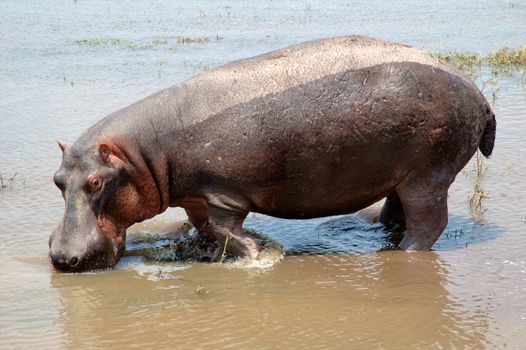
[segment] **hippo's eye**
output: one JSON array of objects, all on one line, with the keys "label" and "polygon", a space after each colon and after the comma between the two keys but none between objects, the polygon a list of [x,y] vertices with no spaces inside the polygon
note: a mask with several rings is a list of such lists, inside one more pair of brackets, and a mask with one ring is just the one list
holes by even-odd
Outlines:
[{"label": "hippo's eye", "polygon": [[97,191],[101,188],[103,180],[99,177],[97,175],[96,177],[92,177],[88,182],[87,186],[89,191],[92,193],[96,192]]}]

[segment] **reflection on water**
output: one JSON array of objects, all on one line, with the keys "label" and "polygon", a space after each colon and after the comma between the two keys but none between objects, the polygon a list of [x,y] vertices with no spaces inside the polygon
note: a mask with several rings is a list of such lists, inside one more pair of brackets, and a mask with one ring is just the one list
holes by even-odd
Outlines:
[{"label": "reflection on water", "polygon": [[[450,223],[432,253],[406,253],[390,250],[377,252],[390,247],[389,232],[357,215],[306,221],[285,221],[257,215],[247,221],[247,226],[270,235],[292,254],[270,269],[250,269],[216,265],[168,263],[156,264],[129,257],[120,263],[117,270],[83,275],[55,274],[47,260],[47,238],[63,216],[63,200],[50,178],[61,162],[55,139],[73,142],[82,131],[106,114],[212,66],[305,40],[340,34],[366,34],[434,50],[488,53],[504,46],[524,46],[526,7],[521,2],[495,1],[468,1],[400,2],[288,1],[208,2],[74,1],[38,2],[9,0],[0,2],[0,174],[5,178],[18,174],[8,188],[0,190],[0,348],[120,348],[132,346],[190,348],[220,347],[243,348],[339,348],[346,349],[497,348],[522,349],[526,343],[526,280],[525,240],[526,194],[524,151],[526,147],[526,90],[521,76],[498,76],[498,85],[484,87],[498,120],[497,143],[483,180],[486,212],[476,221],[470,218],[468,199],[472,192],[471,164],[458,176],[449,193]],[[133,229],[158,232],[165,222],[186,219],[180,210],[170,210],[163,216]],[[205,43],[177,43],[177,36],[211,39]],[[80,45],[83,39],[105,39],[110,45]],[[121,40],[113,46],[111,39]]]},{"label": "reflection on water", "polygon": [[[474,313],[466,312],[464,301],[451,296],[447,290],[449,267],[436,253],[408,254],[397,251],[388,251],[377,254],[308,256],[290,257],[271,270],[252,270],[232,269],[216,265],[202,265],[172,270],[161,278],[154,278],[133,268],[92,275],[76,275],[54,274],[51,279],[51,286],[58,290],[63,301],[57,326],[61,328],[66,348],[103,347],[108,344],[125,347],[133,344],[140,347],[154,346],[193,347],[242,347],[262,343],[268,348],[278,347],[283,348],[354,348],[376,348],[382,344],[386,348],[424,348],[429,346],[447,348],[483,348],[488,346],[488,310],[480,309]],[[196,292],[201,285],[204,292]]]}]

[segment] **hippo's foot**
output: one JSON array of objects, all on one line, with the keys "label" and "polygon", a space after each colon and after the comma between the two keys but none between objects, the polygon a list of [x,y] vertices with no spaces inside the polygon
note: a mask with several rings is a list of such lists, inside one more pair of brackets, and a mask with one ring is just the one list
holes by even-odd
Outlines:
[{"label": "hippo's foot", "polygon": [[186,209],[189,218],[192,223],[198,230],[200,236],[217,241],[222,248],[221,259],[227,253],[233,256],[245,258],[252,260],[257,259],[259,252],[257,243],[254,237],[244,232],[242,226],[244,220],[248,212],[241,212],[237,210],[229,210],[210,205],[204,207],[196,207],[192,209]]},{"label": "hippo's foot", "polygon": [[244,230],[244,235],[251,238],[256,244],[257,258],[245,253],[244,246],[240,246],[235,239],[230,237],[221,242],[217,239],[206,232],[206,226],[197,234],[191,234],[184,236],[169,245],[175,255],[177,260],[194,260],[202,262],[234,262],[237,258],[241,258],[237,262],[244,266],[255,266],[259,267],[272,266],[283,258],[283,248],[279,244],[263,233],[248,229]]},{"label": "hippo's foot", "polygon": [[403,238],[399,244],[400,248],[406,250],[430,250],[445,228],[448,222],[447,199],[447,192],[449,185],[440,184],[432,187],[433,181],[427,182],[426,186],[419,186],[418,181],[409,182],[410,186],[406,187],[402,185],[397,191],[400,201],[403,206],[406,230]]},{"label": "hippo's foot", "polygon": [[214,222],[209,222],[199,230],[199,234],[217,240],[223,249],[221,256],[222,258],[226,253],[238,257],[247,258],[254,261],[258,256],[259,252],[258,246],[256,240],[250,235],[244,232],[241,226],[237,227],[220,226],[220,225]]}]

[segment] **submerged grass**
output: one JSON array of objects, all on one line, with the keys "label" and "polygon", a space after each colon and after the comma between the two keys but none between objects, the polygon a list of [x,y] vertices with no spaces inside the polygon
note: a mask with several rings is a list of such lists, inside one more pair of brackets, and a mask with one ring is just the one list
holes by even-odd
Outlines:
[{"label": "submerged grass", "polygon": [[484,159],[479,150],[476,154],[475,173],[473,191],[468,200],[471,216],[476,220],[480,220],[483,216],[486,211],[482,203],[489,197],[488,196],[482,185],[483,177],[488,167],[484,165],[483,159]]},{"label": "submerged grass", "polygon": [[473,78],[479,76],[483,66],[489,67],[492,76],[496,76],[500,73],[507,72],[526,72],[526,45],[518,48],[511,48],[505,47],[495,52],[485,55],[481,55],[470,53],[460,53],[456,52],[444,54],[445,53],[441,53],[434,55],[438,58],[454,66],[463,71],[469,76]]},{"label": "submerged grass", "polygon": [[210,41],[209,37],[204,36],[202,37],[191,37],[177,36],[179,37],[175,37],[177,43],[180,44],[184,44],[197,43],[204,44],[209,42]]},{"label": "submerged grass", "polygon": [[[174,44],[178,45],[191,44],[208,44],[212,39],[207,36],[199,36],[195,37],[189,36],[173,36],[169,37],[157,38],[147,42],[139,42],[115,38],[90,38],[79,40],[75,40],[74,43],[80,46],[92,48],[101,47],[121,47],[134,50],[137,49],[151,49],[156,47]],[[218,41],[222,39],[220,36],[216,36],[214,40]],[[172,45],[171,49],[174,49]]]},{"label": "submerged grass", "polygon": [[228,244],[229,236],[227,235],[225,240],[223,249],[220,260],[220,264],[223,264],[223,262],[226,256],[226,249]]},{"label": "submerged grass", "polygon": [[89,39],[76,40],[75,43],[81,46],[93,47],[104,46],[118,46],[122,45],[126,41],[116,38],[105,39],[93,38],[87,38]]},{"label": "submerged grass", "polygon": [[459,229],[455,228],[456,229],[446,231],[444,234],[446,238],[453,238],[455,239],[463,237],[464,233],[463,229]]},{"label": "submerged grass", "polygon": [[526,46],[522,46],[524,47],[514,49],[510,49],[506,47],[498,51],[487,56],[486,60],[489,65],[510,67],[526,69]]},{"label": "submerged grass", "polygon": [[14,175],[8,178],[4,178],[0,173],[0,190],[2,190],[12,186],[18,174],[16,172]]},{"label": "submerged grass", "polygon": [[449,63],[462,70],[471,69],[475,67],[479,67],[482,65],[483,61],[481,57],[475,54],[463,53],[450,53],[448,54],[437,54],[437,57]]}]

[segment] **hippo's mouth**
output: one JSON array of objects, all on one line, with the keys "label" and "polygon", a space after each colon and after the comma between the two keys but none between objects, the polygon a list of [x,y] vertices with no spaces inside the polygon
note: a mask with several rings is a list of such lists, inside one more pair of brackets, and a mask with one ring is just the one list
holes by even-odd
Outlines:
[{"label": "hippo's mouth", "polygon": [[79,273],[91,271],[111,269],[116,265],[124,253],[125,249],[125,245],[123,243],[117,250],[116,254],[109,254],[106,252],[93,252],[87,254],[80,259],[75,257],[67,261],[61,259],[57,260],[50,256],[50,259],[54,266],[58,271],[65,272]]},{"label": "hippo's mouth", "polygon": [[[77,234],[64,232],[62,224],[59,228],[52,236],[50,243],[49,259],[58,271],[67,272],[84,272],[105,269],[110,269],[114,267],[124,253],[125,249],[125,244],[126,230],[121,228],[117,230],[114,225],[109,225],[106,221],[106,225],[99,225],[94,227],[85,234]],[[56,239],[55,234],[63,237],[67,237],[67,240]]]}]

